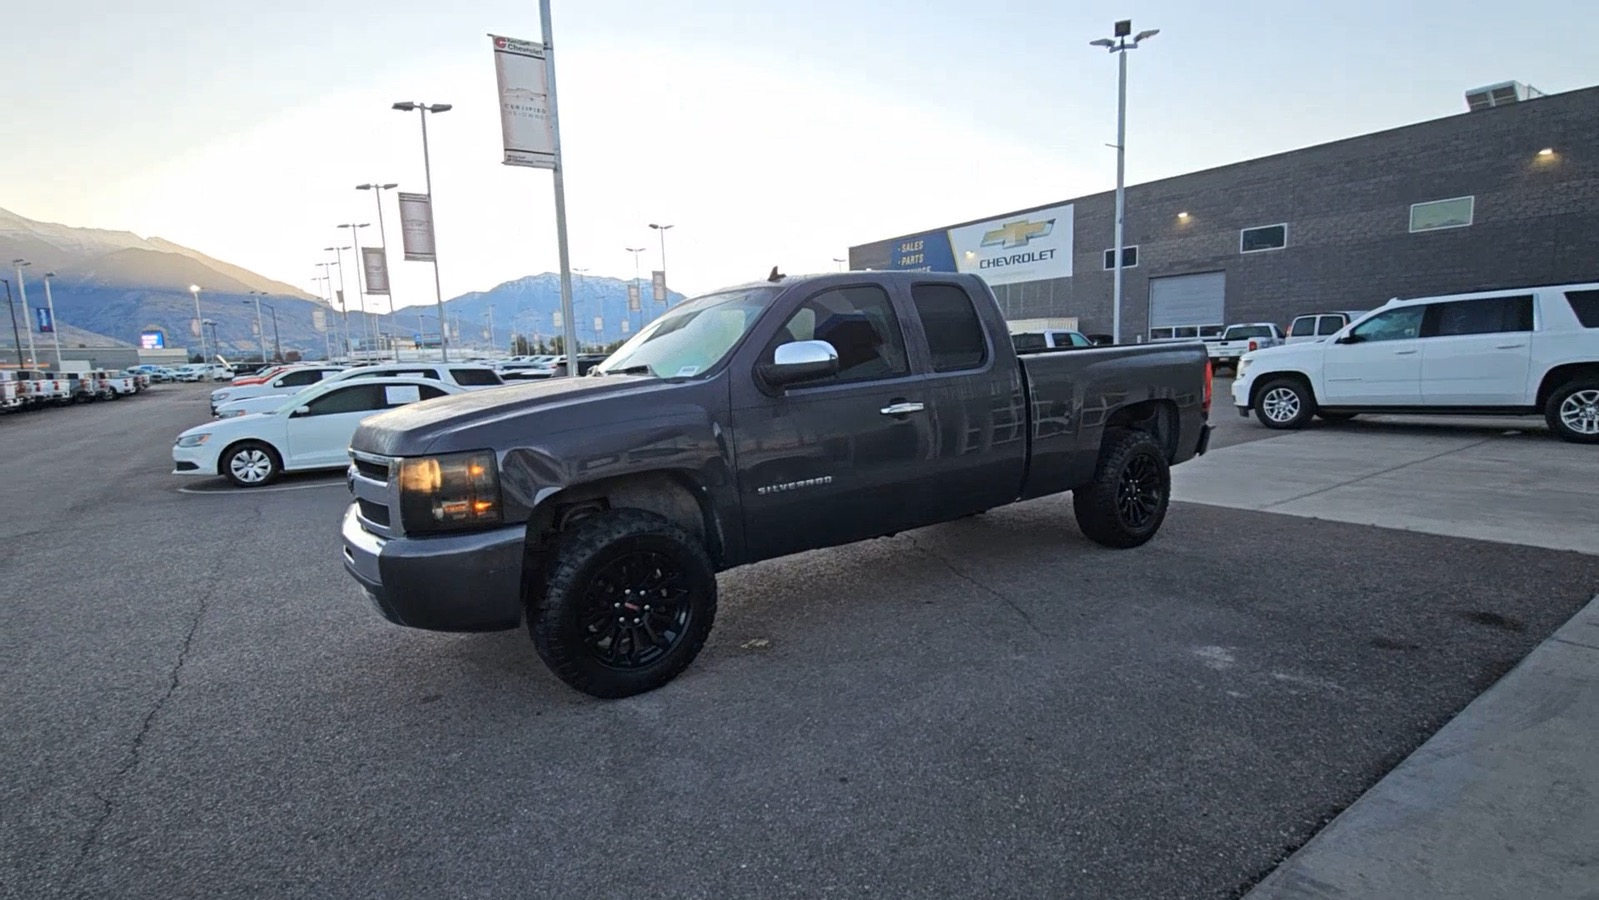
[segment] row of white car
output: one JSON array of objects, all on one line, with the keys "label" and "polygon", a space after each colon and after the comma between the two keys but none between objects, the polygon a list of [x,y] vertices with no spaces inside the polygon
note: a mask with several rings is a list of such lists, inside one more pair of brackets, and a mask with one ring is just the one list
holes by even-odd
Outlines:
[{"label": "row of white car", "polygon": [[1365,414],[1542,415],[1553,435],[1573,443],[1599,444],[1599,282],[1532,286],[1501,290],[1393,300],[1318,339],[1259,349],[1242,355],[1230,392],[1241,415],[1253,412],[1265,427],[1297,430],[1315,417],[1335,422]]},{"label": "row of white car", "polygon": [[350,463],[346,448],[361,420],[381,411],[450,394],[501,387],[507,384],[493,367],[483,365],[419,362],[346,367],[319,364],[283,367],[239,380],[212,393],[213,421],[184,430],[173,445],[174,474],[225,478],[238,487],[259,487],[276,481],[283,473],[346,468]]}]

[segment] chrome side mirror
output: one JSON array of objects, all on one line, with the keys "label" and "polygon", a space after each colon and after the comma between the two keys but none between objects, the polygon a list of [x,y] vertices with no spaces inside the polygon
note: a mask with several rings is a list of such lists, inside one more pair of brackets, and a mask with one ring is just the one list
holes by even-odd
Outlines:
[{"label": "chrome side mirror", "polygon": [[773,362],[760,366],[760,376],[770,385],[780,387],[827,378],[839,372],[839,361],[837,351],[829,342],[820,340],[787,342],[776,348]]}]

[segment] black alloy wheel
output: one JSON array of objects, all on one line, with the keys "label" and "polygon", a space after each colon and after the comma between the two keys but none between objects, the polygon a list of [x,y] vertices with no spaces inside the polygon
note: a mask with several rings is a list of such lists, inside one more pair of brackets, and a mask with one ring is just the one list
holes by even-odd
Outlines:
[{"label": "black alloy wheel", "polygon": [[660,552],[637,550],[614,557],[591,575],[583,606],[583,640],[590,653],[604,665],[624,672],[645,668],[661,659],[685,636],[694,615],[686,573],[674,559]]}]

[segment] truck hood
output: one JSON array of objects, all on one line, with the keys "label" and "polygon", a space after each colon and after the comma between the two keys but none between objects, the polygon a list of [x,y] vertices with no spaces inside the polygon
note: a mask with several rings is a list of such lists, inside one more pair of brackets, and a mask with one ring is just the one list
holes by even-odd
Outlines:
[{"label": "truck hood", "polygon": [[[525,382],[461,393],[414,403],[369,417],[361,421],[349,445],[354,450],[388,456],[415,456],[488,445],[481,443],[439,440],[483,426],[536,413],[541,416],[600,398],[670,389],[676,383],[646,376],[616,376],[557,377],[544,381]],[[534,433],[559,429],[540,427]]]}]

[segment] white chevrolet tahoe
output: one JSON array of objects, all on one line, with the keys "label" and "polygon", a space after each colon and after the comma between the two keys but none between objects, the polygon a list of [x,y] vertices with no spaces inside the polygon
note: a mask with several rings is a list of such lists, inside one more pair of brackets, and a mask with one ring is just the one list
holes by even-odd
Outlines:
[{"label": "white chevrolet tahoe", "polygon": [[1300,429],[1312,416],[1341,421],[1362,413],[1509,415],[1542,414],[1554,435],[1571,442],[1599,444],[1599,282],[1393,300],[1349,324],[1327,339],[1262,349],[1242,356],[1231,393],[1242,416],[1253,410],[1262,425],[1276,429]]}]

